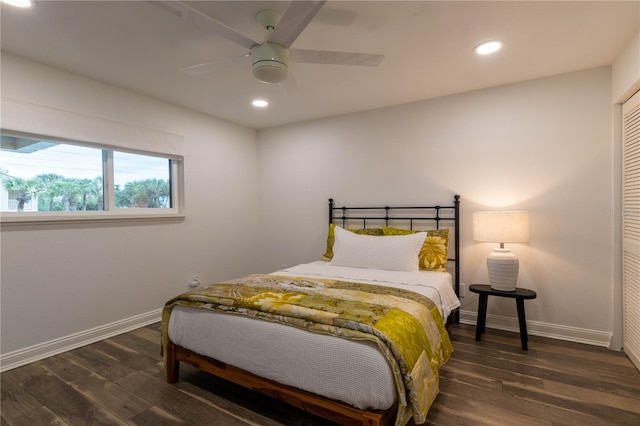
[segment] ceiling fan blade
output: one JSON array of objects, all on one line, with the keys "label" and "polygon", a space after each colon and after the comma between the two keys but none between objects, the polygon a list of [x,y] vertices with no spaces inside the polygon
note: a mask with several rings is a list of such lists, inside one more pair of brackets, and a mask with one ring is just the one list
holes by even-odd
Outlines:
[{"label": "ceiling fan blade", "polygon": [[318,50],[296,49],[290,49],[291,60],[295,62],[304,63],[330,64],[341,65],[368,66],[379,66],[384,59],[384,55],[378,54],[371,54],[348,52],[322,51]]},{"label": "ceiling fan blade", "polygon": [[178,70],[188,75],[197,76],[206,74],[211,72],[223,64],[227,64],[233,62],[238,62],[245,59],[251,56],[248,54],[242,56],[231,58],[213,62],[205,63],[184,67]]},{"label": "ceiling fan blade", "polygon": [[259,43],[247,37],[221,22],[179,1],[147,1],[151,4],[190,22],[192,22],[206,29],[215,34],[219,35],[244,47],[250,49],[255,45]]},{"label": "ceiling fan blade", "polygon": [[279,44],[287,48],[290,47],[300,34],[306,27],[313,18],[324,5],[327,0],[311,1],[301,1],[293,0],[290,5],[272,33],[268,37],[267,41]]}]

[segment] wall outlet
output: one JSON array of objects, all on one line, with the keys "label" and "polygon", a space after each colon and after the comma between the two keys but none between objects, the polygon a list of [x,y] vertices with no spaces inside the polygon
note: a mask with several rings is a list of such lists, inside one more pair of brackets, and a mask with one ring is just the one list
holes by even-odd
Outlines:
[{"label": "wall outlet", "polygon": [[188,286],[192,288],[196,288],[200,286],[201,283],[199,279],[199,275],[193,275],[190,279],[188,283]]},{"label": "wall outlet", "polygon": [[459,296],[460,298],[464,298],[466,295],[466,289],[467,291],[466,284],[464,283],[460,283],[459,288]]}]

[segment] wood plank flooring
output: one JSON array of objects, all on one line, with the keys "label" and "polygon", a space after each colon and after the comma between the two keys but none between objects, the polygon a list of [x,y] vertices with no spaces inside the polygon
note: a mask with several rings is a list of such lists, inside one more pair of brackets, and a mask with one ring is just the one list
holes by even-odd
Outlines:
[{"label": "wood plank flooring", "polygon": [[[159,354],[159,323],[6,372],[1,374],[1,425],[195,425],[258,425],[262,426],[289,425],[326,426],[326,421],[211,376],[187,365],[181,366],[180,381],[174,385],[167,385]],[[456,351],[441,371],[441,391],[428,415],[428,425],[640,425],[640,373],[623,354],[596,347],[530,336],[528,351],[521,351],[519,334],[488,329],[481,343],[474,340],[475,327],[460,324],[449,331]]]}]

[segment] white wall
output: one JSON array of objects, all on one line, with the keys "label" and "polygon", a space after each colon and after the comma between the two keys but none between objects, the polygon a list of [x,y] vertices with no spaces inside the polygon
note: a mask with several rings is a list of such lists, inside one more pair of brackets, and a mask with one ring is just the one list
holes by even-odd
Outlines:
[{"label": "white wall", "polygon": [[[1,296],[2,365],[23,360],[147,321],[157,320],[158,310],[168,298],[186,289],[186,282],[193,273],[208,282],[317,259],[325,248],[328,197],[350,204],[446,203],[454,193],[462,194],[462,282],[486,282],[485,257],[493,245],[471,241],[471,212],[482,209],[505,208],[528,209],[531,213],[532,242],[511,246],[521,259],[521,285],[536,290],[540,297],[526,303],[531,332],[606,345],[612,331],[613,225],[606,212],[613,209],[613,166],[610,69],[605,67],[378,110],[298,124],[256,132],[6,54],[2,55],[2,96],[184,136],[187,217],[183,222],[141,225],[35,226],[1,230],[2,291]],[[490,301],[490,325],[515,327],[515,306],[507,300]],[[476,299],[470,294],[463,301],[463,318],[473,320]]]},{"label": "white wall", "polygon": [[[539,298],[527,302],[526,309],[531,332],[608,346],[612,331],[613,229],[608,211],[613,209],[611,74],[609,67],[599,68],[394,107],[259,131],[259,183],[262,241],[260,265],[263,270],[318,259],[323,251],[327,220],[326,202],[332,196],[338,204],[445,204],[455,192],[462,196],[461,279],[467,283],[487,282],[485,258],[493,245],[471,241],[471,213],[483,209],[523,209],[531,211],[531,243],[511,245],[521,260],[520,286],[537,290]],[[517,327],[515,305],[512,300],[490,300],[488,321],[496,326]],[[468,321],[475,320],[476,298],[471,294],[462,301]]]},{"label": "white wall", "polygon": [[255,131],[191,112],[174,106],[9,55],[2,54],[2,96],[136,126],[183,135],[186,212],[185,221],[169,223],[90,225],[57,225],[2,228],[1,329],[3,366],[86,340],[139,322],[159,320],[159,310],[167,299],[187,289],[187,282],[192,274],[199,274],[202,281],[209,282],[252,273],[257,250],[254,237],[257,232],[257,148]]},{"label": "white wall", "polygon": [[640,90],[640,29],[627,43],[612,65],[612,98],[614,103],[622,103],[625,101],[638,90]]}]

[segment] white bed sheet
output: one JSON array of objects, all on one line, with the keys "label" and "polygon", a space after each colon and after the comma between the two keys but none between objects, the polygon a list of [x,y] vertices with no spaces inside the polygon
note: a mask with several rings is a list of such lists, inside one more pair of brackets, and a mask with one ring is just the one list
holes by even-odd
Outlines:
[{"label": "white bed sheet", "polygon": [[[275,381],[333,399],[342,401],[361,409],[389,409],[397,399],[395,384],[386,360],[373,342],[349,340],[243,316],[181,306],[176,306],[172,312],[168,328],[169,338],[177,345]],[[320,261],[275,271],[275,275],[328,278],[337,278],[353,281],[409,288],[431,298],[438,304],[445,318],[451,310],[460,305],[451,287],[451,275],[440,272],[395,272],[331,266],[328,262]]]}]

